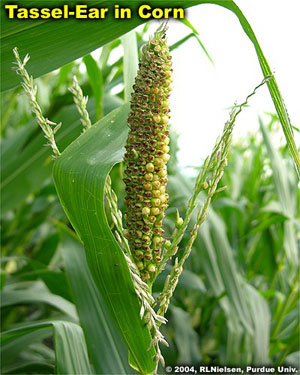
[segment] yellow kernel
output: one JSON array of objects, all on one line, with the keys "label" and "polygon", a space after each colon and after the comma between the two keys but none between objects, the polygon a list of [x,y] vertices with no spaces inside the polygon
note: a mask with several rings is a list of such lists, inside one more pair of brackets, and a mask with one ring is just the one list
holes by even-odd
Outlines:
[{"label": "yellow kernel", "polygon": [[167,170],[165,169],[161,169],[158,174],[159,174],[160,177],[165,177],[167,174]]},{"label": "yellow kernel", "polygon": [[148,173],[145,175],[145,179],[148,181],[152,181],[153,179],[153,174],[152,173]]},{"label": "yellow kernel", "polygon": [[153,190],[152,193],[153,196],[157,198],[159,198],[161,194],[160,190]]},{"label": "yellow kernel", "polygon": [[164,140],[165,144],[168,145],[170,141],[170,138],[166,136],[166,138]]},{"label": "yellow kernel", "polygon": [[164,163],[163,159],[159,158],[156,158],[154,162],[155,164],[155,165],[159,166],[159,167],[163,165]]},{"label": "yellow kernel", "polygon": [[166,196],[165,195],[161,195],[160,197],[160,201],[163,203],[167,202],[166,201]]},{"label": "yellow kernel", "polygon": [[169,158],[170,160],[170,155],[166,153],[166,154],[163,155],[162,158],[165,163],[168,162]]},{"label": "yellow kernel", "polygon": [[157,236],[154,236],[153,239],[153,243],[156,244],[157,244],[161,243],[161,237]]},{"label": "yellow kernel", "polygon": [[155,123],[159,123],[161,119],[162,118],[158,115],[154,115],[156,116],[153,116],[153,119]]},{"label": "yellow kernel", "polygon": [[160,189],[160,193],[163,194],[166,192],[166,187],[165,186],[161,186]]},{"label": "yellow kernel", "polygon": [[161,119],[161,120],[163,124],[167,124],[169,121],[169,117],[167,115],[163,115]]},{"label": "yellow kernel", "polygon": [[159,189],[160,187],[160,182],[156,180],[153,182],[152,181],[152,185],[153,189]]},{"label": "yellow kernel", "polygon": [[145,190],[151,190],[152,188],[152,184],[149,182],[148,182],[143,185]]},{"label": "yellow kernel", "polygon": [[156,198],[157,199],[152,199],[151,202],[153,206],[155,206],[159,207],[161,203],[160,199]]},{"label": "yellow kernel", "polygon": [[152,207],[151,210],[152,215],[156,215],[155,216],[159,215],[160,211],[158,207]]},{"label": "yellow kernel", "polygon": [[165,145],[164,147],[163,145],[162,151],[165,151],[163,152],[168,153],[170,149],[171,148],[167,145]]},{"label": "yellow kernel", "polygon": [[154,170],[154,165],[152,163],[148,163],[146,166],[146,170],[149,172],[155,171]]},{"label": "yellow kernel", "polygon": [[156,269],[155,265],[151,264],[149,264],[147,268],[149,272],[153,273],[157,270]]},{"label": "yellow kernel", "polygon": [[155,181],[159,181],[159,177],[156,173],[153,177],[154,182]]},{"label": "yellow kernel", "polygon": [[143,215],[148,216],[150,213],[150,209],[147,207],[143,207],[142,212]]}]

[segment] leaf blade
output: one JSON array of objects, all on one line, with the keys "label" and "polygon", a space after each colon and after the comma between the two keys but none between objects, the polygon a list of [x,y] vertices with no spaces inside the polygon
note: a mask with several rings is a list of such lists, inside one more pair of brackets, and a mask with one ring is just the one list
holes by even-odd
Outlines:
[{"label": "leaf blade", "polygon": [[[96,373],[123,374],[128,373],[129,368],[126,362],[127,352],[118,331],[114,327],[103,303],[103,299],[95,285],[86,262],[86,258],[84,250],[81,244],[65,234],[63,236],[62,249],[66,270],[69,278],[82,327],[85,333],[88,348]],[[101,346],[98,346],[99,342],[101,342]]]},{"label": "leaf blade", "polygon": [[106,176],[114,164],[122,160],[123,150],[127,135],[127,129],[126,122],[129,105],[125,104],[111,113],[93,126],[68,147],[54,164],[53,173],[55,183],[60,200],[73,226],[84,244],[88,263],[95,282],[106,303],[108,309],[114,317],[131,354],[141,373],[150,373],[154,370],[155,364],[152,359],[155,352],[153,347],[148,351],[151,336],[144,322],[139,317],[139,303],[133,285],[127,264],[123,254],[112,234],[108,226],[104,209],[104,187]]}]

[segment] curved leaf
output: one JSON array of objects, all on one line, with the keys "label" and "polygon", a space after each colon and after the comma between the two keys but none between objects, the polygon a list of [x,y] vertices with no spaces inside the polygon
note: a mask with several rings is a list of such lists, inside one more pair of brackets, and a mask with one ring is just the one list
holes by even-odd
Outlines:
[{"label": "curved leaf", "polygon": [[[29,324],[4,332],[1,337],[1,351],[7,351],[7,347],[11,347],[13,350],[13,343],[21,337],[26,339],[26,335],[30,335],[34,332],[48,330],[53,327],[56,364],[56,374],[76,374],[80,375],[84,374],[88,375],[93,373],[89,364],[85,340],[81,327],[74,323],[63,321],[50,321],[48,322],[37,322]],[[31,342],[27,342],[28,346]]]},{"label": "curved leaf", "polygon": [[114,318],[126,343],[132,357],[141,373],[148,374],[154,370],[155,364],[152,359],[155,353],[153,347],[148,351],[148,347],[151,340],[150,334],[144,320],[140,319],[139,312],[140,308],[126,261],[122,252],[111,232],[106,219],[104,208],[104,186],[106,177],[113,165],[122,160],[127,133],[126,121],[129,105],[125,104],[108,115],[83,134],[67,148],[54,164],[53,172],[54,180],[60,200],[71,222],[82,241],[86,251],[88,264],[96,284],[111,314]]},{"label": "curved leaf", "polygon": [[121,336],[112,323],[111,319],[104,306],[103,299],[95,285],[88,267],[84,250],[81,244],[70,236],[71,235],[63,234],[62,251],[66,270],[71,286],[81,325],[84,331],[91,360],[97,374],[126,374],[130,370],[127,361],[127,351]]},{"label": "curved leaf", "polygon": [[134,31],[128,33],[122,37],[122,42],[124,50],[123,65],[123,70],[124,92],[124,101],[129,103],[131,96],[132,90],[137,72],[138,68],[138,55],[136,35]]},{"label": "curved leaf", "polygon": [[44,290],[38,290],[4,290],[1,294],[1,306],[3,307],[20,304],[45,303],[50,305],[64,312],[75,321],[79,320],[78,319],[76,311],[74,305],[60,296],[49,293]]},{"label": "curved leaf", "polygon": [[[3,215],[8,211],[14,209],[23,202],[30,193],[37,191],[48,178],[51,177],[52,165],[51,151],[49,147],[44,147],[45,141],[43,134],[39,131],[38,126],[34,120],[24,128],[34,129],[38,131],[31,141],[18,151],[17,153],[14,148],[14,156],[7,160],[8,154],[5,150],[12,144],[18,149],[18,145],[14,141],[9,138],[1,143],[2,148],[5,153],[3,156],[6,162],[1,164],[1,176],[0,189],[2,198],[1,201],[1,215]],[[57,134],[56,139],[59,148],[62,150],[81,134],[82,126],[74,104],[65,107],[53,118],[57,123],[62,122],[63,126]],[[108,95],[104,95],[104,114],[108,113],[122,104],[121,99]],[[95,113],[95,106],[91,100],[88,106],[89,112],[92,118]]]},{"label": "curved leaf", "polygon": [[[1,92],[19,85],[19,80],[11,69],[12,63],[14,60],[12,49],[17,46],[23,58],[27,52],[32,58],[28,64],[28,70],[35,78],[54,70],[78,58],[83,56],[128,32],[146,21],[137,16],[137,9],[140,4],[140,1],[130,1],[130,7],[132,10],[132,18],[117,23],[113,15],[113,10],[116,3],[111,0],[95,0],[87,2],[90,7],[104,7],[109,9],[106,18],[96,21],[91,21],[79,20],[70,18],[66,20],[31,20],[9,19],[2,3],[1,12],[2,33],[1,42]],[[186,1],[172,0],[172,6],[190,6],[198,4],[194,1]],[[40,1],[35,0],[26,2],[26,7],[40,7]],[[149,2],[161,6],[170,5],[170,1],[156,1]],[[56,2],[51,6],[63,6],[66,2],[61,0]],[[68,4],[71,9],[79,1],[69,0]]]}]

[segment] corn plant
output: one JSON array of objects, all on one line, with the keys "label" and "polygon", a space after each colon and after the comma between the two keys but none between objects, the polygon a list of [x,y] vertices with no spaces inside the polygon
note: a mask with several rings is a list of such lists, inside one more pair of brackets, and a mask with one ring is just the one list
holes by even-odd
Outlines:
[{"label": "corn plant", "polygon": [[[11,176],[8,171],[20,161],[14,154],[8,167],[5,181],[8,200],[4,200],[5,244],[5,269],[8,279],[3,295],[5,314],[3,342],[4,373],[53,372],[54,362],[56,373],[79,373],[150,373],[157,372],[159,362],[172,364],[172,330],[179,331],[183,320],[189,320],[184,307],[190,312],[194,323],[187,325],[186,338],[188,353],[180,352],[178,363],[201,363],[197,347],[196,329],[202,330],[205,322],[197,322],[198,306],[191,293],[185,296],[180,287],[181,280],[187,279],[202,292],[209,290],[208,298],[213,302],[202,305],[208,327],[215,324],[214,319],[225,320],[227,333],[226,358],[232,364],[265,363],[271,359],[280,364],[296,351],[295,336],[289,323],[294,314],[297,297],[297,242],[293,217],[297,215],[295,202],[285,206],[285,200],[290,188],[286,178],[278,172],[280,158],[272,146],[265,126],[261,128],[277,181],[275,186],[283,212],[275,222],[282,232],[285,252],[278,252],[278,267],[271,280],[265,278],[264,285],[271,285],[269,295],[264,296],[274,304],[274,324],[271,336],[280,342],[280,348],[270,344],[270,312],[265,300],[257,291],[262,272],[254,266],[256,275],[251,274],[251,252],[259,248],[258,234],[266,236],[265,229],[275,232],[272,225],[257,229],[250,221],[249,259],[243,262],[250,273],[246,282],[233,257],[234,235],[229,231],[240,230],[237,254],[241,257],[246,229],[228,225],[224,210],[231,205],[225,198],[234,192],[234,184],[225,175],[235,119],[259,85],[242,104],[234,106],[220,138],[201,168],[193,186],[188,179],[172,173],[172,163],[177,161],[169,146],[168,124],[169,120],[168,103],[171,69],[165,35],[166,31],[163,25],[142,50],[140,69],[133,88],[131,108],[118,97],[112,98],[106,95],[102,84],[117,85],[122,73],[118,60],[114,67],[106,65],[109,53],[121,43],[116,40],[105,46],[100,57],[101,68],[90,55],[84,58],[90,85],[80,85],[71,73],[77,68],[75,62],[61,69],[58,79],[70,86],[70,93],[58,94],[59,102],[70,105],[63,109],[59,120],[48,120],[57,110],[57,103],[43,116],[32,77],[25,70],[30,57],[21,58],[15,48],[16,67],[38,122],[53,151],[53,178],[61,209],[53,185],[43,185],[51,173],[52,160],[49,151],[41,147],[45,143],[43,137],[34,132],[33,124],[10,142],[24,152],[24,168]],[[16,319],[10,305],[44,304],[51,312],[44,311],[21,313]],[[45,217],[50,219],[45,228],[47,235],[37,240],[27,234]],[[205,336],[201,351],[205,360],[225,361],[221,354],[215,360],[214,349],[209,347],[209,336]],[[20,195],[9,187],[25,176],[33,181]],[[31,205],[30,199],[20,205],[24,197],[36,190],[44,209]],[[277,89],[274,78],[264,64],[265,81],[274,94]],[[128,99],[133,78],[124,76],[124,97]],[[210,210],[208,222],[203,226],[209,207],[217,194],[222,197],[214,203],[219,215]],[[280,266],[286,266],[289,276],[285,278],[284,289],[280,289]],[[24,340],[39,342],[39,349],[22,350]],[[281,119],[290,146],[295,157],[285,117],[281,112]],[[205,273],[205,287],[193,271]],[[95,105],[89,104],[83,92],[95,97]],[[197,271],[191,269],[188,256],[193,256]],[[171,155],[169,177],[165,168],[170,151]],[[9,210],[18,207],[18,211],[10,222]],[[93,125],[91,118],[99,118],[103,112],[108,114]],[[197,263],[202,255],[205,267],[197,269]],[[293,342],[285,344],[282,334],[292,338]],[[228,5],[243,20],[234,3]],[[181,332],[174,341],[180,349]],[[19,254],[13,251],[23,246],[27,250]],[[4,154],[8,159],[11,153],[6,145]],[[53,330],[54,342],[46,343]],[[221,344],[222,332],[214,332]],[[276,96],[277,106],[281,109],[282,101]],[[123,172],[116,166],[124,160]],[[19,226],[21,231],[12,239],[12,235]],[[125,189],[125,210],[121,197]],[[229,190],[222,182],[223,172]],[[290,167],[290,179],[296,180]],[[172,305],[172,297],[181,302]],[[102,77],[94,84],[95,75]],[[210,311],[212,304],[217,319]],[[171,211],[166,211],[168,199]],[[53,198],[44,202],[43,196]],[[171,345],[166,350],[161,344]],[[263,54],[257,53],[263,63]],[[127,190],[121,184],[122,176]]]}]

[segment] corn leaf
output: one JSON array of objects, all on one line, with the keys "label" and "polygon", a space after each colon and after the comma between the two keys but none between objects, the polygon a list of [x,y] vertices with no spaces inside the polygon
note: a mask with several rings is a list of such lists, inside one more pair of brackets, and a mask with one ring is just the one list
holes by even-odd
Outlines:
[{"label": "corn leaf", "polygon": [[131,96],[132,88],[134,83],[138,68],[138,57],[137,44],[136,35],[134,31],[128,33],[122,37],[122,42],[124,50],[123,65],[124,94],[124,101],[129,103]]},{"label": "corn leaf", "polygon": [[106,219],[104,208],[104,186],[106,177],[113,165],[121,160],[124,152],[123,148],[127,135],[126,120],[129,108],[128,103],[112,112],[83,134],[67,148],[54,164],[53,173],[55,185],[61,202],[72,224],[83,243],[86,251],[87,261],[96,285],[105,302],[109,312],[113,316],[134,361],[142,374],[148,374],[154,370],[155,364],[152,359],[154,353],[154,349],[147,350],[151,337],[144,321],[140,319],[139,312],[140,308],[126,261],[122,252],[111,232]]},{"label": "corn leaf", "polygon": [[[208,278],[210,284],[214,291],[218,292],[217,296],[225,290],[227,299],[221,298],[220,304],[228,317],[229,331],[238,335],[241,340],[242,334],[249,340],[252,341],[253,353],[253,357],[248,359],[248,362],[259,364],[268,363],[268,348],[270,324],[270,315],[268,307],[264,299],[259,295],[257,291],[248,284],[239,273],[233,255],[232,249],[227,238],[224,225],[222,221],[214,212],[210,212],[208,222],[204,224],[200,230],[201,236],[199,243],[201,243],[201,248],[205,255],[205,272]],[[237,347],[237,352],[241,351]],[[242,359],[238,359],[239,363]],[[245,328],[242,328],[239,323]],[[238,342],[237,336],[235,339]]]},{"label": "corn leaf", "polygon": [[20,290],[4,290],[1,294],[1,306],[3,307],[20,304],[28,304],[43,303],[48,304],[60,310],[69,316],[72,320],[77,321],[78,319],[76,311],[73,304],[61,297],[57,295],[51,294],[44,290],[32,289],[18,291]]},{"label": "corn leaf", "polygon": [[296,180],[295,185],[291,186],[289,182],[288,174],[286,168],[280,155],[272,143],[270,135],[268,131],[259,118],[260,127],[267,150],[269,156],[271,160],[271,164],[273,172],[273,178],[279,201],[284,215],[290,219],[284,222],[285,237],[284,238],[284,246],[289,264],[293,268],[297,267],[298,263],[298,252],[295,228],[296,221],[295,216],[297,207]]},{"label": "corn leaf", "polygon": [[51,321],[47,322],[38,322],[22,325],[17,328],[3,332],[1,339],[1,351],[9,355],[12,353],[8,353],[9,349],[13,352],[15,342],[20,338],[24,337],[23,346],[31,344],[32,334],[37,331],[44,331],[53,328],[56,363],[56,373],[61,375],[70,374],[76,374],[80,375],[84,374],[88,375],[93,373],[90,367],[87,352],[85,340],[81,327],[74,323],[63,321]]},{"label": "corn leaf", "polygon": [[[270,313],[265,300],[256,290],[251,287],[241,275],[233,255],[233,250],[229,243],[225,228],[224,223],[215,212],[210,209],[208,220],[200,228],[200,232],[194,244],[194,249],[197,253],[196,258],[200,259],[200,264],[205,275],[207,290],[212,291],[216,298],[226,317],[227,329],[228,337],[226,359],[227,357],[227,363],[233,366],[250,363],[268,363],[268,348],[270,324]],[[186,203],[192,188],[191,182],[178,176],[170,176],[168,186],[171,199],[176,201],[179,197]],[[249,352],[249,346],[253,348]],[[170,206],[174,205],[171,200]]]},{"label": "corn leaf", "polygon": [[[195,28],[190,22],[187,18],[185,18],[180,21],[184,24],[194,32],[190,35],[193,36],[194,36],[197,41],[205,54],[211,63],[214,65],[214,62],[201,40],[200,40],[198,31]],[[190,38],[188,36],[184,38],[182,38],[186,40],[185,41]],[[178,42],[175,44],[180,43],[180,44],[184,41],[182,40]],[[171,47],[170,50],[172,50]],[[174,47],[173,48],[174,50]]]},{"label": "corn leaf", "polygon": [[27,361],[30,363],[19,364],[15,365],[11,365],[8,369],[5,369],[5,374],[44,374],[42,375],[49,374],[53,374],[54,372],[54,367],[53,365],[40,362],[36,361],[37,362]]},{"label": "corn leaf", "polygon": [[63,236],[62,249],[66,270],[73,294],[79,317],[86,339],[89,354],[94,367],[97,374],[128,374],[130,370],[127,363],[127,352],[126,347],[119,333],[116,329],[107,312],[101,296],[93,280],[86,261],[86,256],[83,248],[81,244],[69,235],[65,234]]},{"label": "corn leaf", "polygon": [[175,336],[175,340],[178,350],[179,354],[178,359],[178,363],[200,364],[202,359],[200,353],[199,346],[198,337],[195,331],[192,327],[191,319],[188,313],[180,308],[179,307],[171,306],[172,320],[174,326]]},{"label": "corn leaf", "polygon": [[[51,330],[51,326],[46,329],[38,330],[30,330],[24,334],[16,335],[16,334],[8,339],[6,339],[6,334],[4,331],[1,337],[1,373],[5,374],[17,363],[16,358],[21,353],[33,343],[38,344],[43,340],[50,337],[52,333]],[[17,372],[11,372],[14,374]]]},{"label": "corn leaf", "polygon": [[[1,215],[5,214],[6,212],[15,208],[23,202],[29,194],[38,190],[47,179],[51,177],[52,166],[53,162],[50,147],[44,147],[46,141],[41,132],[39,131],[38,126],[34,121],[24,128],[25,129],[29,128],[31,136],[35,128],[37,131],[32,139],[26,144],[27,137],[23,136],[26,147],[22,147],[23,143],[19,145],[19,139],[24,133],[22,128],[15,134],[3,142],[1,146],[3,153],[2,157],[6,159],[10,156],[10,145],[12,144],[13,155],[11,157],[9,162],[2,163],[1,168],[1,176],[0,189],[2,198],[1,203]],[[52,119],[58,123],[62,122],[63,126],[56,135],[58,146],[62,151],[65,148],[75,139],[79,136],[82,130],[82,126],[74,104],[64,108]],[[108,95],[104,95],[104,113],[106,114],[122,104],[121,100],[115,97]],[[91,116],[95,116],[95,107],[91,101],[88,109]]]},{"label": "corn leaf", "polygon": [[92,88],[93,93],[96,107],[96,110],[95,121],[97,121],[102,117],[103,113],[102,114],[103,108],[103,80],[102,73],[97,63],[94,58],[90,55],[88,55],[83,58],[84,63],[85,63],[90,84]]}]

